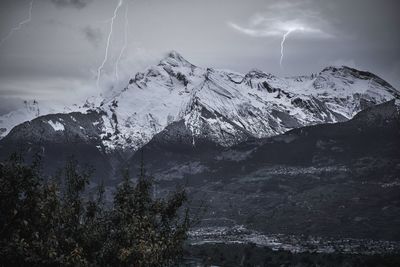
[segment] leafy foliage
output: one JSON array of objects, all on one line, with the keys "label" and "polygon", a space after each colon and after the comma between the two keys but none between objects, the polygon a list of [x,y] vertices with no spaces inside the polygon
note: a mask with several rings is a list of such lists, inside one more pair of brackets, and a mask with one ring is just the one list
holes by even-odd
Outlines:
[{"label": "leafy foliage", "polygon": [[187,199],[184,189],[180,189],[163,199],[156,199],[151,196],[153,180],[145,174],[143,168],[136,183],[132,182],[127,172],[124,176],[124,182],[117,188],[112,206],[106,206],[104,199],[104,187],[100,185],[97,195],[88,199],[85,189],[92,171],[85,169],[81,170],[77,162],[69,159],[57,179],[45,180],[40,173],[40,159],[30,165],[24,164],[20,157],[13,156],[9,161],[0,163],[0,231],[0,257],[3,265],[8,266],[30,265],[51,266],[55,265],[76,266],[170,266],[184,253],[182,247],[187,235],[190,223],[188,209],[182,209]]}]

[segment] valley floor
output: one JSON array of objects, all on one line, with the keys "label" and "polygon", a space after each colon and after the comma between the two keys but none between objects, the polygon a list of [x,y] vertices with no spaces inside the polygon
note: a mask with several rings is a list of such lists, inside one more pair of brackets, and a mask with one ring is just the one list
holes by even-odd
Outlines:
[{"label": "valley floor", "polygon": [[357,239],[353,238],[343,239],[326,238],[314,236],[305,236],[278,234],[265,234],[247,229],[242,226],[236,226],[232,227],[214,227],[198,228],[190,232],[189,243],[193,246],[200,246],[206,244],[253,244],[260,247],[265,247],[275,251],[281,250],[296,253],[334,253],[357,254],[365,255],[384,254],[400,254],[400,241],[371,240],[365,239]]},{"label": "valley floor", "polygon": [[190,267],[195,266],[400,266],[400,241],[371,240],[350,238],[346,239],[338,239],[309,236],[301,236],[278,234],[268,235],[246,229],[243,225],[232,227],[205,227],[192,230],[190,236],[182,266]]},{"label": "valley floor", "polygon": [[185,258],[181,266],[189,267],[198,266],[266,266],[270,267],[277,266],[296,266],[300,267],[307,266],[364,266],[400,266],[400,254],[373,254],[367,255],[363,254],[341,253],[327,253],[305,252],[293,253],[289,251],[281,250],[274,250],[270,248],[252,244],[232,243],[228,244],[222,243],[210,243],[200,245],[188,246]]}]

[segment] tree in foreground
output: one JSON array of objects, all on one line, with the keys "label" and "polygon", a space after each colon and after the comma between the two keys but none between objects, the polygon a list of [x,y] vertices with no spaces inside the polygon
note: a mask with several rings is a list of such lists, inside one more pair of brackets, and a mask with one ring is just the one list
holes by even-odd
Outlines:
[{"label": "tree in foreground", "polygon": [[80,169],[76,161],[70,159],[59,177],[62,183],[44,179],[40,172],[39,164],[27,165],[15,157],[0,164],[0,236],[0,258],[4,266],[36,265],[45,266],[61,265],[69,266],[171,266],[182,256],[183,244],[186,239],[190,223],[188,211],[184,206],[187,199],[185,191],[181,188],[164,198],[155,199],[152,195],[153,180],[142,171],[136,183],[132,182],[128,174],[125,174],[122,184],[117,188],[112,205],[106,208],[104,197],[104,190],[102,186],[94,197],[88,199],[85,189],[90,177],[90,171]]}]

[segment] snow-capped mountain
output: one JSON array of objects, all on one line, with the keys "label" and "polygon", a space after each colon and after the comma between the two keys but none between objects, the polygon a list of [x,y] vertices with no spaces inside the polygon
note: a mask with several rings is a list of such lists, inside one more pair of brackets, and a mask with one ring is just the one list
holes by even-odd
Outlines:
[{"label": "snow-capped mountain", "polygon": [[[67,122],[63,119],[39,117],[43,130],[40,139],[54,140],[54,136],[65,138],[73,133],[85,140],[84,136],[98,139],[99,150],[110,152],[116,150],[134,152],[173,122],[183,121],[192,134],[193,146],[197,137],[202,137],[223,146],[230,146],[250,138],[261,138],[280,134],[297,127],[323,123],[329,123],[348,120],[361,110],[369,106],[400,98],[400,92],[374,74],[346,67],[327,67],[317,75],[282,78],[254,69],[245,75],[230,71],[198,67],[189,62],[176,52],[170,52],[159,64],[150,67],[132,77],[124,89],[114,88],[101,98],[99,106],[93,108],[89,116],[93,127],[87,128],[88,119],[79,120],[82,116],[73,116]],[[11,132],[10,137],[27,138],[37,132],[29,128],[36,124],[27,123],[22,127],[17,127]],[[24,134],[15,134],[23,129]],[[95,111],[99,116],[92,116]]]},{"label": "snow-capped mountain", "polygon": [[223,146],[230,146],[251,137],[261,138],[279,134],[294,128],[314,124],[335,122],[347,120],[366,107],[384,102],[395,98],[400,100],[400,93],[385,81],[373,74],[346,67],[337,68],[333,67],[326,68],[317,75],[287,78],[281,78],[257,70],[253,70],[244,75],[231,71],[197,67],[186,60],[176,52],[171,52],[158,65],[150,67],[143,72],[137,73],[123,90],[110,92],[109,96],[106,96],[98,109],[106,113],[102,118],[103,130],[102,136],[104,146],[110,149],[119,148],[135,150],[148,141],[157,133],[173,122],[183,120],[192,133],[194,141],[197,136],[206,136],[211,140]]}]

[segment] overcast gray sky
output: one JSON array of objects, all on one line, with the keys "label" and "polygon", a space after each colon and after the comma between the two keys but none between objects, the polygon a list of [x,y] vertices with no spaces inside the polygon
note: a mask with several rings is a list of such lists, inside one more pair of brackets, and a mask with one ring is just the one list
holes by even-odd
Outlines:
[{"label": "overcast gray sky", "polygon": [[[229,69],[244,73],[254,68],[282,76],[316,73],[328,65],[346,65],[373,72],[385,79],[395,87],[400,88],[400,14],[400,0],[303,0],[289,1],[241,0],[124,0],[117,13],[111,38],[108,59],[105,63],[100,82],[101,89],[96,88],[97,71],[104,59],[111,18],[119,0],[33,0],[31,20],[10,34],[11,30],[27,19],[31,0],[0,0],[0,114],[8,111],[26,99],[36,99],[43,101],[77,102],[82,98],[114,85],[121,86],[136,72],[158,61],[167,51],[176,50],[195,65]],[[115,63],[124,45],[124,27],[127,25],[127,46],[122,55],[119,67],[119,82],[115,82]],[[282,36],[289,31],[284,46],[284,56],[280,67]],[[129,21],[125,25],[125,14]]]}]

